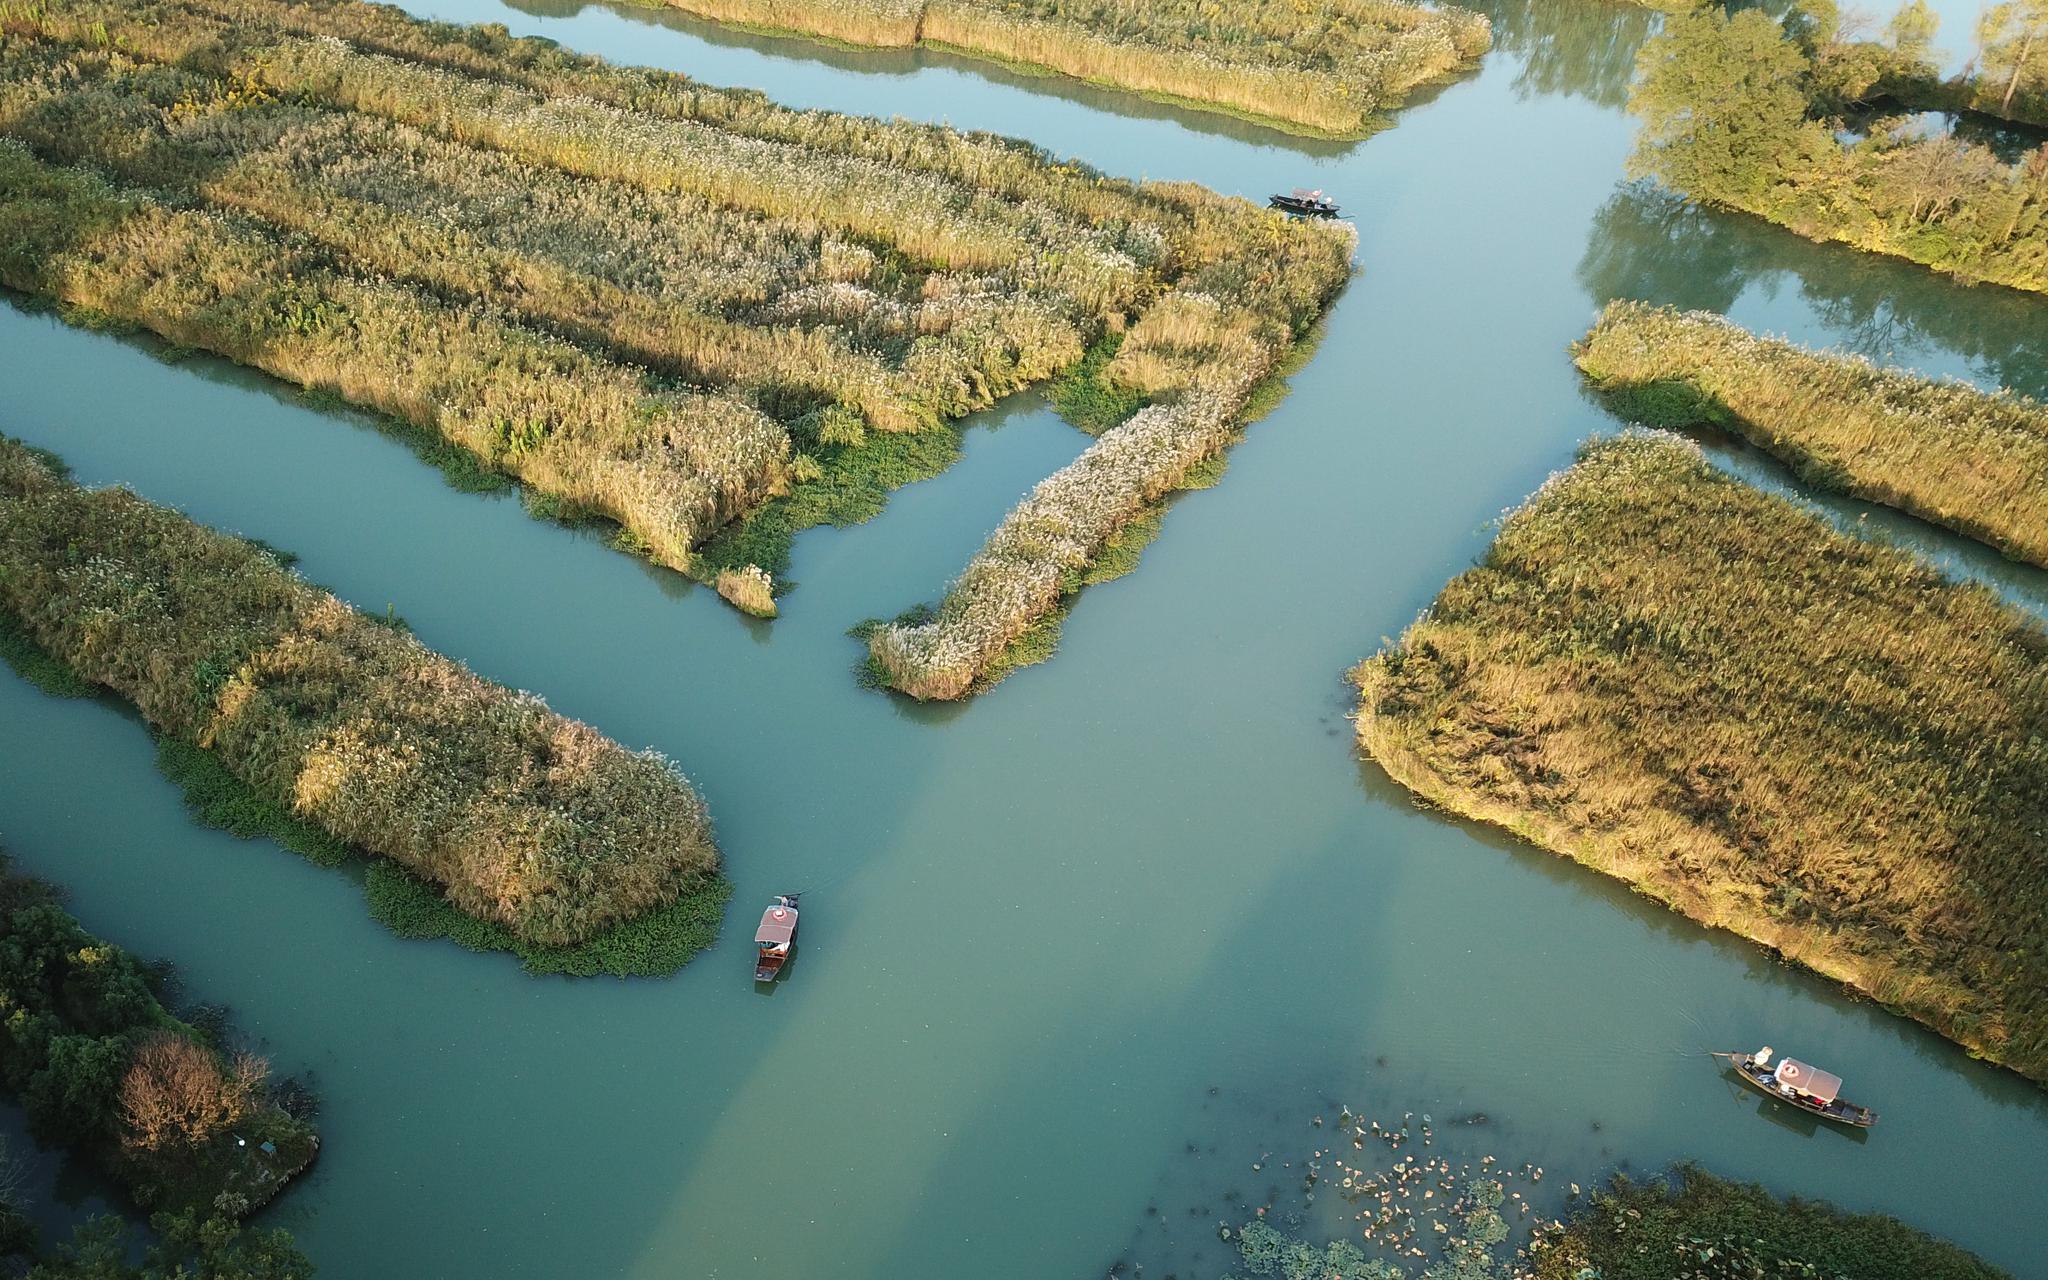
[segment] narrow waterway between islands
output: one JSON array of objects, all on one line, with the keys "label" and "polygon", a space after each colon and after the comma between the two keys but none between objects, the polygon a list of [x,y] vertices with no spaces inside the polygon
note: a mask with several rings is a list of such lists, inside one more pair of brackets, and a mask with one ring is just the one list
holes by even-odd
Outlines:
[{"label": "narrow waterway between islands", "polygon": [[[1680,1159],[1944,1233],[2026,1278],[2048,1275],[2048,1222],[2023,1211],[2048,1146],[2048,1094],[1901,1020],[1508,837],[1421,811],[1353,750],[1342,671],[1401,627],[1488,543],[1488,523],[1614,422],[1583,394],[1565,349],[1612,295],[1715,308],[1748,326],[2037,396],[2048,392],[2048,306],[1686,207],[1621,181],[1632,128],[1619,106],[1649,15],[1582,0],[1503,3],[1486,63],[1362,144],[1301,143],[1248,125],[925,54],[869,54],[724,33],[657,11],[487,0],[413,0],[422,15],[485,22],[811,106],[935,119],[1023,136],[1116,173],[1190,179],[1255,196],[1300,184],[1330,189],[1360,226],[1359,271],[1288,399],[1234,450],[1222,484],[1179,500],[1136,574],[1085,594],[1054,657],[967,706],[922,708],[857,687],[848,625],[934,596],[1023,492],[1087,443],[1028,396],[983,415],[952,472],[900,492],[871,524],[801,536],[783,618],[755,624],[680,579],[524,513],[516,497],[464,495],[368,423],[312,408],[264,378],[0,305],[0,430],[61,453],[86,483],[115,483],[299,554],[303,573],[370,611],[391,607],[431,646],[684,767],[711,803],[738,892],[723,942],[672,981],[537,981],[504,958],[393,938],[370,920],[350,878],[191,824],[132,714],[0,680],[0,835],[24,868],[62,883],[87,926],[146,955],[174,957],[191,998],[226,1002],[284,1072],[311,1070],[325,1099],[321,1164],[263,1220],[291,1228],[328,1277],[1085,1277],[1129,1258],[1153,1275],[1217,1273],[1214,1225],[1266,1192],[1265,1159],[1298,1159],[1318,1110],[1489,1118],[1463,1140],[1576,1181]],[[1702,1055],[1765,1040],[1838,1069],[1885,1120],[1866,1140],[1773,1123]],[[2048,614],[2048,577],[1909,520],[1829,501],[1835,515]],[[744,935],[763,897],[807,889],[804,944],[772,997],[754,992]],[[1714,456],[1763,483],[1797,489],[1767,460],[1718,444]]]}]

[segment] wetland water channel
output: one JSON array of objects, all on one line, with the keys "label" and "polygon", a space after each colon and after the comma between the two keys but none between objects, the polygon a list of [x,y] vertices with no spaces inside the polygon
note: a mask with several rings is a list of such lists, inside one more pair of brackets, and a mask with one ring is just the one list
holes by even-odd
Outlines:
[{"label": "wetland water channel", "polygon": [[[291,1228],[328,1277],[1083,1277],[1128,1257],[1154,1276],[1223,1271],[1214,1229],[1298,1174],[1316,1111],[1490,1117],[1472,1149],[1546,1165],[1554,1184],[1684,1159],[1944,1233],[2024,1277],[2048,1275],[2048,1219],[2019,1203],[2042,1194],[2048,1094],[1905,1022],[1508,837],[1420,811],[1354,751],[1343,674],[1485,548],[1489,522],[1614,422],[1583,395],[1565,349],[1611,295],[1714,308],[1751,327],[2039,395],[2048,390],[2048,305],[1695,210],[1621,184],[1632,128],[1619,103],[1650,16],[1585,0],[1502,6],[1484,69],[1404,112],[1397,128],[1360,144],[1300,143],[1249,125],[922,54],[868,54],[724,33],[660,12],[473,0],[412,0],[426,16],[484,22],[806,104],[1015,133],[1117,173],[1190,179],[1255,196],[1300,184],[1331,189],[1358,221],[1360,269],[1290,397],[1233,452],[1222,484],[1178,502],[1135,576],[1087,591],[1055,657],[966,706],[925,708],[856,687],[848,625],[934,596],[1021,493],[1086,442],[1028,397],[984,416],[952,472],[901,492],[874,522],[800,537],[784,617],[753,624],[705,591],[523,512],[515,497],[459,494],[397,442],[256,376],[0,307],[0,429],[60,452],[86,483],[115,483],[301,555],[301,571],[371,612],[394,607],[429,645],[686,768],[713,807],[737,893],[722,943],[668,982],[537,980],[506,958],[396,939],[371,921],[350,878],[192,824],[132,715],[0,679],[0,830],[22,867],[61,883],[87,926],[145,955],[174,957],[188,998],[226,1002],[284,1073],[312,1070],[324,1097],[322,1162],[263,1220]],[[1839,1069],[1885,1120],[1866,1140],[1773,1122],[1702,1054],[1767,1041]],[[1835,502],[1837,514],[2048,611],[2048,579],[1910,522]],[[752,987],[747,926],[768,894],[806,889],[803,949],[772,998]],[[1784,486],[1768,463],[1724,449],[1728,463]]]}]

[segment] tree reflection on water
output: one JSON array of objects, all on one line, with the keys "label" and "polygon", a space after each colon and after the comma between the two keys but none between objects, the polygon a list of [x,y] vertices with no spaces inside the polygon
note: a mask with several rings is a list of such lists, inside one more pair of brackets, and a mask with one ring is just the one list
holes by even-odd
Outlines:
[{"label": "tree reflection on water", "polygon": [[1750,287],[1774,293],[1790,284],[1813,309],[1816,319],[1835,334],[1834,346],[1880,363],[1907,365],[1936,352],[1953,351],[1982,379],[2031,397],[2048,399],[2048,310],[2022,293],[1993,286],[1966,286],[1914,265],[1838,246],[1815,244],[1757,219],[1705,209],[1651,182],[1624,184],[1596,215],[1577,277],[1598,301],[1626,297],[1727,313]]}]

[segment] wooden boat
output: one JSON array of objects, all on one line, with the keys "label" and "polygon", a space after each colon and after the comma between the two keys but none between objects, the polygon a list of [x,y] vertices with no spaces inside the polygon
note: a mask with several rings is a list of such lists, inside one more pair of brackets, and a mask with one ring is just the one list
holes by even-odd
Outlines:
[{"label": "wooden boat", "polygon": [[1294,215],[1329,218],[1337,216],[1340,207],[1322,191],[1296,188],[1291,193],[1272,195],[1269,199],[1269,207]]},{"label": "wooden boat", "polygon": [[799,921],[798,894],[777,896],[764,912],[756,936],[757,949],[756,982],[774,983],[794,948]]},{"label": "wooden boat", "polygon": [[1855,1128],[1870,1128],[1878,1118],[1874,1111],[1839,1098],[1842,1079],[1838,1076],[1792,1058],[1781,1058],[1772,1066],[1773,1049],[1766,1046],[1753,1053],[1727,1053],[1714,1056],[1727,1058],[1739,1076],[1752,1087],[1772,1098],[1815,1116]]}]

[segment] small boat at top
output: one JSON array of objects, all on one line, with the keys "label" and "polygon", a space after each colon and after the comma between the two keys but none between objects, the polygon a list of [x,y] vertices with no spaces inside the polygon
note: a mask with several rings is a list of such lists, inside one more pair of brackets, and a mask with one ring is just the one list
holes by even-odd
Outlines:
[{"label": "small boat at top", "polygon": [[1339,205],[1319,189],[1296,188],[1290,193],[1269,196],[1269,207],[1297,216],[1321,217],[1328,218],[1338,216]]},{"label": "small boat at top", "polygon": [[764,912],[756,936],[757,949],[756,982],[770,983],[776,980],[793,949],[799,923],[798,900],[800,895],[790,894],[777,896]]},{"label": "small boat at top", "polygon": [[1714,1055],[1726,1058],[1745,1082],[1774,1099],[1821,1118],[1857,1128],[1869,1128],[1878,1118],[1875,1112],[1842,1099],[1839,1095],[1843,1082],[1841,1077],[1791,1058],[1781,1058],[1772,1066],[1773,1049],[1765,1046],[1754,1053],[1731,1053]]}]

